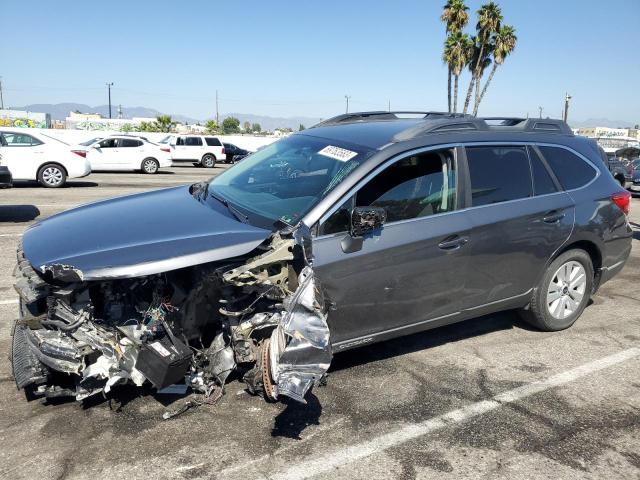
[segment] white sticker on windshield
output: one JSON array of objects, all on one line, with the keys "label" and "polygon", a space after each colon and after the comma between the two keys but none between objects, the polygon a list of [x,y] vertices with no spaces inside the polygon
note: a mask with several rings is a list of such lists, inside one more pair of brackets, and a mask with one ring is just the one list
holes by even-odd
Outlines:
[{"label": "white sticker on windshield", "polygon": [[334,146],[329,145],[324,148],[317,153],[325,156],[344,162],[348,161],[358,155],[358,153],[349,150]]}]

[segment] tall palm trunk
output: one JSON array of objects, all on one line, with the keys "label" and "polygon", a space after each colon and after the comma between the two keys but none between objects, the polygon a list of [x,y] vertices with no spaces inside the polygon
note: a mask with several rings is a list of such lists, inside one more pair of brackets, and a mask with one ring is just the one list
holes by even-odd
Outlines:
[{"label": "tall palm trunk", "polygon": [[473,115],[476,116],[478,108],[478,101],[480,94],[480,90],[481,78],[482,77],[478,76],[475,86],[474,107],[473,111]]},{"label": "tall palm trunk", "polygon": [[451,113],[452,111],[452,94],[451,96],[452,90],[452,71],[450,66],[448,69],[448,112]]},{"label": "tall palm trunk", "polygon": [[453,114],[457,113],[457,105],[458,89],[458,85],[459,75],[455,75],[454,78],[454,88],[453,107]]},{"label": "tall palm trunk", "polygon": [[475,82],[479,82],[479,73],[481,62],[483,56],[485,44],[482,41],[481,44],[479,54],[474,68],[472,71],[472,77],[470,81],[465,102],[464,107],[463,113],[467,113],[471,98],[471,95],[473,91],[473,87]]},{"label": "tall palm trunk", "polygon": [[474,110],[474,116],[476,116],[478,111],[479,106],[497,69],[498,64],[494,62],[492,69],[479,97],[476,103]]}]

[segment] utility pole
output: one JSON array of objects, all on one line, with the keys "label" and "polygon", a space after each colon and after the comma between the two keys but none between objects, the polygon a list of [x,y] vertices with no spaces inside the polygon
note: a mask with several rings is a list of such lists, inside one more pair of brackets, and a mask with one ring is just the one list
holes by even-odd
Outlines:
[{"label": "utility pole", "polygon": [[542,116],[543,107],[540,106],[538,107],[539,111],[539,117],[541,120]]},{"label": "utility pole", "polygon": [[344,96],[346,100],[346,113],[350,112],[349,111],[349,100],[351,97],[350,95],[346,95]]},{"label": "utility pole", "polygon": [[123,117],[122,111],[122,107],[120,103],[119,105],[118,108],[118,119],[122,119]]},{"label": "utility pole", "polygon": [[218,90],[216,90],[216,124],[218,125],[218,129],[220,127],[219,120],[218,102]]},{"label": "utility pole", "polygon": [[390,100],[388,100],[388,110],[390,113],[391,109],[390,104]]},{"label": "utility pole", "polygon": [[111,100],[111,87],[115,84],[112,82],[108,83],[105,84],[108,88],[108,94],[109,112],[109,119],[113,118],[112,117]]},{"label": "utility pole", "polygon": [[3,95],[2,88],[2,77],[0,77],[0,109],[4,109]]},{"label": "utility pole", "polygon": [[563,119],[565,123],[568,122],[568,117],[569,103],[572,97],[567,93],[566,92],[565,97],[564,112]]}]

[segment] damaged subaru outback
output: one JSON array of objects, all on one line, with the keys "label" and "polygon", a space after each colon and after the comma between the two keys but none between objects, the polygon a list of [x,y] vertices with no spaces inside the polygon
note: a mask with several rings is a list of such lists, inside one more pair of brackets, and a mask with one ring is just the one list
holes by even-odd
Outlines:
[{"label": "damaged subaru outback", "polygon": [[30,397],[69,397],[81,400],[125,383],[162,389],[177,382],[205,395],[221,391],[230,378],[242,379],[250,392],[272,400],[287,397],[303,402],[310,389],[323,379],[336,352],[513,308],[539,329],[553,331],[570,327],[582,313],[593,293],[622,269],[630,253],[632,232],[626,217],[631,198],[608,173],[592,140],[575,136],[562,121],[513,118],[478,118],[429,112],[367,112],[338,116],[268,146],[209,181],[100,201],[57,214],[28,228],[18,249],[15,287],[20,297],[20,315],[13,327],[11,362],[16,385]]}]

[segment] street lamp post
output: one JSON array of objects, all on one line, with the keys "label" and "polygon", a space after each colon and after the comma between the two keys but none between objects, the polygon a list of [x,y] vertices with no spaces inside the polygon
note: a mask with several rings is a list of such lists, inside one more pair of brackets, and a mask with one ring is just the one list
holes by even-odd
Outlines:
[{"label": "street lamp post", "polygon": [[109,82],[105,84],[108,88],[108,94],[109,114],[109,119],[113,118],[112,117],[111,97],[111,87],[115,84],[112,82],[109,83]]},{"label": "street lamp post", "polygon": [[346,113],[350,112],[349,111],[349,99],[352,97],[349,95],[345,95],[346,103]]}]

